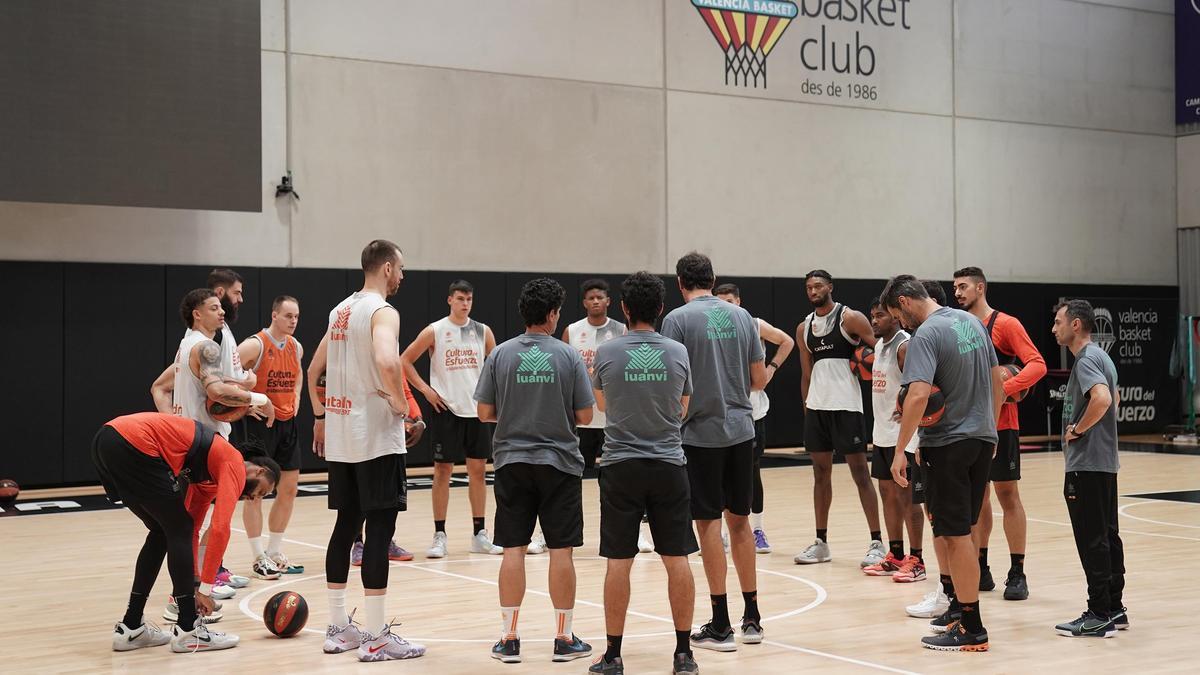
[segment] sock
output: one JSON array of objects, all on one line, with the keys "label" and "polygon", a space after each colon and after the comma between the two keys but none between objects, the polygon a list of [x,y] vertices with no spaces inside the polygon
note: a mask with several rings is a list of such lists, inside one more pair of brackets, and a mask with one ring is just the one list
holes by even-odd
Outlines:
[{"label": "sock", "polygon": [[571,641],[573,633],[572,630],[573,609],[557,609],[556,607],[555,612],[556,637],[564,640]]},{"label": "sock", "polygon": [[435,530],[435,534],[440,532],[443,533],[445,532],[445,520],[435,520],[434,524]]},{"label": "sock", "polygon": [[485,517],[472,517],[473,525],[473,533],[477,535],[478,534],[486,529],[485,524]]},{"label": "sock", "polygon": [[366,620],[364,625],[365,631],[374,637],[379,637],[384,631],[387,626],[387,624],[384,618],[385,614],[386,595],[373,595],[365,597]]},{"label": "sock", "polygon": [[1023,566],[1024,564],[1025,554],[1010,554],[1011,568],[1017,572],[1024,573]]},{"label": "sock", "polygon": [[675,654],[683,654],[692,655],[692,651],[690,647],[689,630],[676,630],[675,632],[677,643],[675,651]]},{"label": "sock", "polygon": [[174,597],[179,611],[177,624],[181,630],[190,631],[195,628],[197,621],[197,613],[194,595],[187,595]]},{"label": "sock", "polygon": [[752,530],[763,530],[763,512],[757,513],[751,513],[750,519]]},{"label": "sock", "polygon": [[902,559],[904,556],[904,551],[903,540],[889,540],[889,545],[890,553],[897,559]]},{"label": "sock", "polygon": [[979,565],[981,570],[988,567],[988,548],[982,546],[979,550]]},{"label": "sock", "polygon": [[983,627],[981,617],[979,611],[979,601],[968,603],[961,603],[962,607],[962,625],[968,632],[975,633],[983,632]]},{"label": "sock", "polygon": [[818,528],[816,531],[816,538],[822,542],[827,542],[827,529]]},{"label": "sock", "polygon": [[943,591],[948,598],[953,602],[956,597],[953,581],[951,576],[947,574],[940,574],[940,581],[943,587]]},{"label": "sock", "polygon": [[126,613],[122,621],[126,627],[135,629],[142,625],[145,606],[148,598],[147,595],[135,592],[131,592],[129,602]]},{"label": "sock", "polygon": [[349,625],[349,618],[345,606],[346,588],[339,589],[327,589],[327,593],[330,609],[330,620],[331,624],[340,628]]},{"label": "sock", "polygon": [[727,598],[725,593],[720,595],[710,595],[713,611],[711,624],[714,629],[720,632],[727,631],[730,627],[730,621],[728,613]]},{"label": "sock", "polygon": [[622,635],[607,635],[607,647],[603,657],[605,662],[612,663],[614,659],[621,656],[621,649]]},{"label": "sock", "polygon": [[517,626],[520,607],[501,607],[503,624],[502,627],[502,638],[507,639],[515,639],[519,637]]},{"label": "sock", "polygon": [[250,548],[252,552],[252,558],[256,560],[265,555],[263,537],[259,536],[260,537],[248,538]]},{"label": "sock", "polygon": [[916,558],[919,562],[924,563],[923,558],[923,549],[919,548],[910,548],[910,555]]},{"label": "sock", "polygon": [[757,603],[757,591],[742,592],[745,605],[744,618],[753,620],[757,622],[761,619]]},{"label": "sock", "polygon": [[269,535],[268,545],[266,551],[268,555],[277,555],[280,551],[282,541],[284,536],[284,532],[270,532]]},{"label": "sock", "polygon": [[870,533],[871,541],[882,541],[882,536],[881,531],[871,531]]}]

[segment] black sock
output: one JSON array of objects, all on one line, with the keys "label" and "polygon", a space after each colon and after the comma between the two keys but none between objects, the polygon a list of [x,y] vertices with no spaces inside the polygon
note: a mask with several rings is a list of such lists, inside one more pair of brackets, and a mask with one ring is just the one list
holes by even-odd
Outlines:
[{"label": "black sock", "polygon": [[962,625],[969,633],[979,633],[983,632],[983,627],[981,617],[979,611],[979,601],[968,603],[961,603],[962,609]]},{"label": "black sock", "polygon": [[894,558],[901,559],[904,557],[904,551],[903,540],[889,540],[889,549]]},{"label": "black sock", "polygon": [[953,581],[951,576],[947,574],[940,574],[940,581],[943,587],[943,591],[952,602],[955,600],[956,596]]},{"label": "black sock", "polygon": [[910,555],[914,557],[923,564],[923,549],[919,548],[910,548]]},{"label": "black sock", "polygon": [[474,534],[478,534],[486,529],[485,524],[485,517],[473,517],[473,522]]},{"label": "black sock", "polygon": [[882,541],[882,536],[881,531],[871,531],[870,533],[871,541]]},{"label": "black sock", "polygon": [[1023,574],[1024,573],[1023,566],[1024,564],[1025,554],[1010,554],[1011,569]]},{"label": "black sock", "polygon": [[728,613],[727,596],[725,593],[720,595],[710,595],[713,611],[711,625],[714,630],[721,632],[728,630],[730,627],[730,621]]},{"label": "black sock", "polygon": [[816,538],[822,542],[827,542],[827,529],[818,528],[816,531]]},{"label": "black sock", "polygon": [[757,591],[742,592],[745,605],[744,618],[758,622],[761,618],[757,603]]},{"label": "black sock", "polygon": [[181,630],[190,631],[194,629],[198,620],[196,608],[195,595],[174,596],[179,610],[177,624]]},{"label": "black sock", "polygon": [[135,592],[131,592],[129,602],[126,613],[123,619],[124,625],[129,628],[135,629],[143,625],[143,618],[145,606],[149,596]]},{"label": "black sock", "polygon": [[692,651],[690,647],[689,630],[677,630],[675,631],[677,642],[675,650],[675,654],[683,654],[692,655]]},{"label": "black sock", "polygon": [[435,520],[434,522],[435,530],[435,534],[440,532],[443,533],[445,532],[445,520]]},{"label": "black sock", "polygon": [[979,549],[979,565],[981,570],[982,570],[988,567],[988,548],[984,547]]},{"label": "black sock", "polygon": [[607,647],[603,657],[606,662],[610,663],[616,658],[621,656],[621,645],[623,636],[619,635],[607,635]]}]

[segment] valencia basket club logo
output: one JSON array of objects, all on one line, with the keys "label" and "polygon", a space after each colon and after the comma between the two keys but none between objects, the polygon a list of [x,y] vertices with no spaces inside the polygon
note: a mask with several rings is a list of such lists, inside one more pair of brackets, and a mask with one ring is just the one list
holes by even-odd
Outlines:
[{"label": "valencia basket club logo", "polygon": [[797,6],[789,1],[753,0],[691,0],[725,54],[725,83],[734,85],[767,87],[767,57],[798,12]]}]

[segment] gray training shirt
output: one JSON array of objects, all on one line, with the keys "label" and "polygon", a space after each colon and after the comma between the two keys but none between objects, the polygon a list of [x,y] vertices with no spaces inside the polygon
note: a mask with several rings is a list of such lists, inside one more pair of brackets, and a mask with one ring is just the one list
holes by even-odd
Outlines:
[{"label": "gray training shirt", "polygon": [[946,400],[944,415],[935,426],[920,428],[920,447],[943,447],[962,440],[977,439],[994,445],[998,440],[993,405],[992,368],[998,364],[994,348],[981,322],[972,315],[962,310],[941,307],[930,315],[909,340],[902,380],[903,385],[918,382],[930,383],[940,388]]},{"label": "gray training shirt", "polygon": [[754,429],[750,399],[750,363],[765,359],[757,323],[746,310],[711,295],[698,296],[683,306],[671,311],[663,320],[661,334],[686,346],[692,370],[693,392],[682,434],[683,444],[699,447],[725,448],[753,439]]},{"label": "gray training shirt", "polygon": [[686,347],[653,331],[636,331],[613,339],[599,346],[593,362],[592,388],[604,392],[607,417],[604,447],[598,466],[605,467],[629,459],[652,459],[684,466],[685,459],[681,444],[682,406],[681,397],[691,395],[692,391],[689,361]]},{"label": "gray training shirt", "polygon": [[476,402],[496,405],[498,421],[493,439],[494,465],[497,470],[509,464],[520,463],[549,465],[568,474],[582,476],[584,463],[575,433],[575,411],[591,408],[595,402],[586,368],[577,350],[553,336],[527,333],[509,340],[496,347],[484,363],[474,395]]},{"label": "gray training shirt", "polygon": [[1088,403],[1088,392],[1098,384],[1106,385],[1113,397],[1113,402],[1105,412],[1102,418],[1080,438],[1067,442],[1064,437],[1065,470],[1069,472],[1080,471],[1118,473],[1119,467],[1117,433],[1117,375],[1114,363],[1106,352],[1095,344],[1089,343],[1078,354],[1069,378],[1063,409],[1063,429],[1078,422],[1083,415]]}]

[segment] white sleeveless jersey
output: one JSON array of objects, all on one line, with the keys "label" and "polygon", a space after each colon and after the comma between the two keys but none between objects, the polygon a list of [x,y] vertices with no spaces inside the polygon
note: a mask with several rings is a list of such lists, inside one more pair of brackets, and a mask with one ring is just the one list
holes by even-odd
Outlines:
[{"label": "white sleeveless jersey", "polygon": [[[579,352],[588,370],[589,377],[592,373],[593,363],[598,346],[609,340],[625,334],[626,328],[623,323],[608,318],[605,324],[598,326],[591,325],[586,317],[569,325],[567,331],[569,344]],[[580,428],[603,429],[606,425],[606,415],[593,405],[593,414],[592,421],[588,424],[579,426]]]},{"label": "white sleeveless jersey", "polygon": [[228,324],[222,323],[222,338],[220,343],[221,351],[221,362],[222,372],[225,377],[239,381],[246,380],[246,374],[242,366],[237,349],[237,343]]},{"label": "white sleeveless jersey", "polygon": [[[190,365],[190,357],[195,346],[210,339],[200,332],[192,329],[187,329],[178,349],[175,361],[175,372],[173,398],[173,410],[177,415],[198,421],[203,425],[228,439],[230,435],[231,425],[226,422],[220,422],[212,418],[207,411],[206,403],[208,398],[202,382],[195,374]],[[227,362],[222,348],[222,377],[232,378],[232,361]],[[223,343],[232,342],[232,337],[224,336]]]},{"label": "white sleeveless jersey", "polygon": [[444,401],[452,413],[462,418],[477,418],[477,407],[473,395],[480,376],[485,358],[486,334],[487,326],[470,318],[464,326],[456,325],[448,316],[430,325],[434,335],[434,344],[430,357],[430,385]]},{"label": "white sleeveless jersey", "polygon": [[[752,406],[752,419],[755,421],[761,420],[768,414],[770,405],[768,396],[764,390],[751,390],[749,398]],[[755,318],[755,324],[761,333],[761,319]],[[760,339],[765,352],[765,341]]]},{"label": "white sleeveless jersey", "polygon": [[[806,402],[807,408],[817,410],[863,412],[862,394],[859,379],[849,368],[849,358],[823,358],[814,360]],[[851,350],[858,345],[858,340],[847,333],[843,325],[833,325],[835,318],[844,316],[836,304],[834,309],[823,317],[817,316],[815,312],[808,316],[805,323],[804,338],[807,345],[810,335],[820,338],[830,335],[834,330],[840,331],[840,337],[849,343]],[[838,341],[838,336],[834,336],[834,340]]]},{"label": "white sleeveless jersey", "polygon": [[[375,312],[391,307],[378,293],[360,291],[350,296],[330,312],[326,378],[326,416],[325,457],[327,461],[361,463],[388,454],[406,454],[403,417],[395,414],[384,397],[381,378],[374,361],[371,322]],[[394,347],[398,351],[398,342]]]},{"label": "white sleeveless jersey", "polygon": [[[898,357],[899,348],[910,339],[910,335],[901,329],[887,342],[879,341],[876,346],[872,374],[872,399],[874,420],[873,424],[872,443],[878,447],[894,447],[897,443],[900,427],[899,422],[892,420],[901,383],[902,372],[899,366]],[[905,452],[915,452],[918,442],[918,437],[915,433]]]}]

